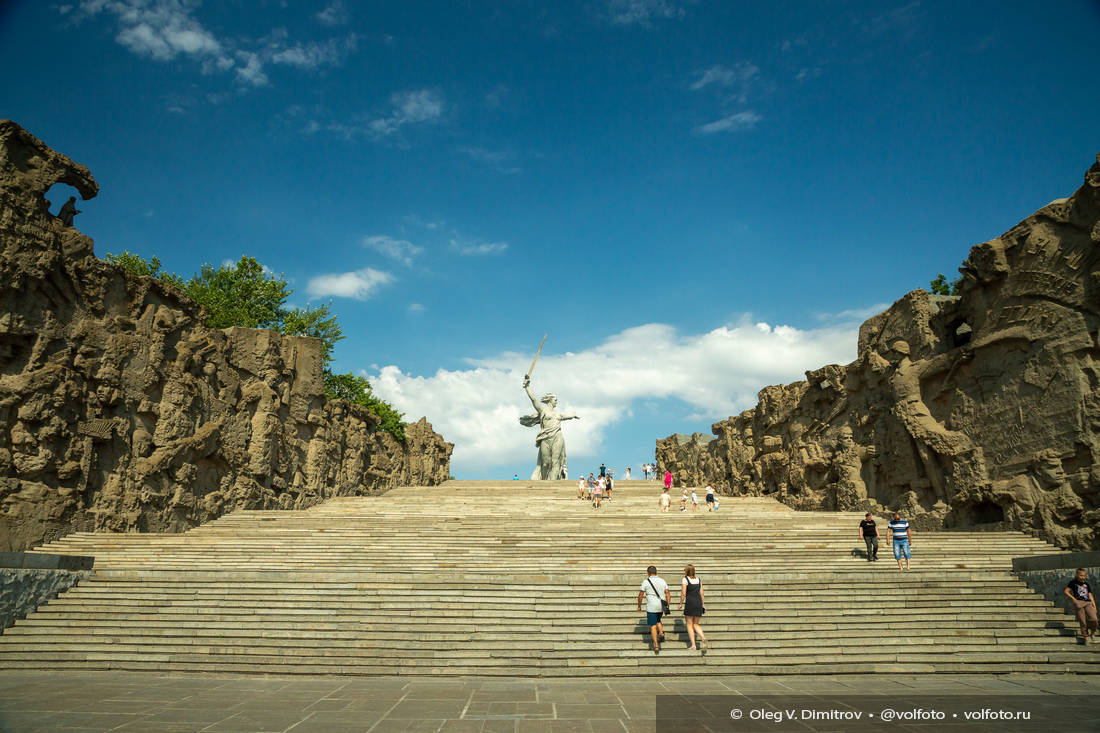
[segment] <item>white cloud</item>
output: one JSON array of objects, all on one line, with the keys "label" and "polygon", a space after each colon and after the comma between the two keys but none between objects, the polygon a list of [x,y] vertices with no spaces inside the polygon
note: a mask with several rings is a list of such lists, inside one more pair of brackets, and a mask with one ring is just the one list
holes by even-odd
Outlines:
[{"label": "white cloud", "polygon": [[237,51],[237,57],[240,63],[236,70],[236,76],[239,81],[246,85],[257,87],[265,86],[269,84],[269,80],[266,74],[263,70],[263,64],[258,55],[252,52],[246,51]]},{"label": "white cloud", "polygon": [[[678,399],[694,409],[701,419],[720,420],[757,404],[757,393],[763,386],[804,379],[804,372],[831,363],[847,363],[853,359],[859,326],[855,321],[836,322],[810,331],[745,320],[700,334],[681,334],[671,325],[652,323],[624,330],[593,348],[576,353],[556,354],[543,350],[533,379],[536,395],[551,389],[559,396],[561,412],[577,412],[582,419],[565,423],[570,456],[595,456],[610,426],[630,415],[634,403],[655,399]],[[368,376],[377,393],[412,419],[425,415],[446,439],[455,443],[454,464],[459,472],[533,459],[534,430],[522,428],[517,419],[532,408],[521,389],[522,377],[530,363],[530,354],[506,353],[482,359],[469,359],[470,369],[440,370],[428,377],[405,374],[397,365],[374,367]]]},{"label": "white cloud", "polygon": [[746,92],[748,86],[759,77],[760,69],[756,65],[749,62],[738,62],[731,69],[717,64],[701,72],[698,79],[690,85],[691,89],[697,91],[710,86],[726,87],[741,86]]},{"label": "white cloud", "polygon": [[415,245],[408,241],[396,239],[383,235],[376,235],[363,238],[364,246],[392,259],[400,262],[407,266],[411,266],[415,256],[422,252],[423,248]]},{"label": "white cloud", "polygon": [[325,25],[333,26],[346,24],[350,19],[350,15],[343,0],[335,0],[322,10],[315,14],[315,18],[320,22]]},{"label": "white cloud", "polygon": [[394,94],[391,98],[393,109],[390,115],[372,120],[367,127],[375,136],[388,136],[396,133],[409,124],[432,122],[442,116],[445,105],[444,97],[434,90],[425,89]]},{"label": "white cloud", "polygon": [[497,254],[501,254],[509,248],[509,243],[505,241],[493,242],[469,242],[451,239],[451,248],[463,255],[470,256],[480,256]]},{"label": "white cloud", "polygon": [[324,42],[317,43],[299,44],[277,50],[272,50],[270,56],[272,63],[291,66],[307,70],[311,70],[326,66],[336,66],[343,62],[345,58],[356,50],[359,38],[353,33],[341,39],[330,39]]},{"label": "white cloud", "polygon": [[607,5],[608,17],[613,24],[622,25],[638,25],[649,26],[654,19],[667,19],[684,17],[684,11],[679,2],[672,0],[608,0]]},{"label": "white cloud", "polygon": [[[257,87],[269,85],[269,79],[264,69],[266,64],[273,63],[309,70],[341,63],[346,56],[355,51],[359,40],[355,34],[319,42],[286,44],[287,30],[279,27],[262,39],[218,38],[193,15],[199,3],[186,0],[83,0],[75,17],[75,22],[103,13],[114,17],[119,28],[114,40],[137,55],[159,61],[170,61],[179,57],[189,58],[198,63],[203,74],[235,70],[234,78],[244,86]],[[343,3],[335,2],[317,16],[337,18]],[[66,6],[59,6],[58,11],[63,14],[67,13]]]},{"label": "white cloud", "polygon": [[860,18],[855,18],[855,24],[870,36],[875,37],[886,34],[899,33],[904,36],[911,37],[921,22],[920,0],[915,0],[905,5],[893,7],[879,14],[866,19]]},{"label": "white cloud", "polygon": [[410,313],[415,314],[419,314],[424,312],[425,308],[422,304],[418,303],[410,303],[407,308]]},{"label": "white cloud", "polygon": [[700,134],[713,134],[718,132],[743,130],[755,127],[756,123],[762,119],[760,115],[755,112],[750,110],[736,113],[696,128],[696,132]]},{"label": "white cloud", "polygon": [[171,0],[84,0],[79,7],[79,19],[105,12],[115,16],[119,25],[116,41],[136,54],[162,61],[171,60],[181,55],[232,62],[221,42],[197,20],[192,15],[193,7],[189,4]]},{"label": "white cloud", "polygon": [[394,276],[389,273],[368,267],[357,271],[342,273],[334,273],[321,275],[311,278],[307,285],[307,293],[311,298],[330,297],[344,297],[367,301],[377,289],[394,281]]},{"label": "white cloud", "polygon": [[476,146],[458,146],[457,151],[469,157],[471,160],[502,173],[513,174],[522,172],[522,168],[515,164],[517,156],[514,152],[502,150],[492,150]]},{"label": "white cloud", "polygon": [[796,81],[802,82],[811,79],[820,77],[822,73],[822,68],[818,67],[807,67],[799,70],[796,76]]},{"label": "white cloud", "polygon": [[849,309],[836,313],[818,313],[813,316],[820,321],[838,321],[857,320],[861,322],[866,320],[884,311],[889,307],[890,303],[878,303],[865,308],[853,309]]}]

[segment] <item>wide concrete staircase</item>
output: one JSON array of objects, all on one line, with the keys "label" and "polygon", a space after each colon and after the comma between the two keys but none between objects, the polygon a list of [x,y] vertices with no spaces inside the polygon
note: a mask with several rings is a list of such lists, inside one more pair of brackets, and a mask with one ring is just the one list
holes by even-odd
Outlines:
[{"label": "wide concrete staircase", "polygon": [[[880,562],[866,562],[855,513],[797,512],[767,498],[724,499],[719,512],[657,512],[658,487],[653,482],[619,482],[613,499],[598,510],[577,499],[575,483],[453,482],[435,488],[402,488],[378,497],[337,498],[305,511],[239,511],[183,534],[72,534],[39,550],[96,556],[95,575],[0,635],[0,668],[142,670],[289,674],[587,676],[625,675],[924,672],[977,673],[1055,672],[1100,673],[1100,647],[1079,647],[1073,637],[1074,620],[1012,576],[1010,558],[1057,550],[1023,533],[961,532],[915,533],[913,571],[899,572],[884,538]],[[635,599],[649,563],[673,586],[675,607],[683,565],[694,562],[706,596],[708,653],[688,651],[683,619],[674,612],[661,653],[654,655]]]}]

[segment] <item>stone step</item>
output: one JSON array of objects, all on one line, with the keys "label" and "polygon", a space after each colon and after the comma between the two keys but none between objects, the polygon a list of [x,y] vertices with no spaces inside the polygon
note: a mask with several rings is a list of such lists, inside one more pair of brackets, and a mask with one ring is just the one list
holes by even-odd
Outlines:
[{"label": "stone step", "polygon": [[[644,677],[672,677],[698,675],[713,677],[745,675],[830,675],[905,674],[920,675],[937,673],[949,675],[1070,674],[1097,674],[1096,665],[1080,665],[1073,662],[1024,662],[1002,663],[950,662],[900,664],[896,663],[868,664],[858,662],[807,664],[803,663],[783,664],[724,665],[707,663],[697,652],[674,652],[662,650],[659,663],[627,666],[615,669],[552,665],[534,667],[536,676],[580,678],[589,676]],[[154,674],[189,673],[227,675],[338,675],[385,676],[397,673],[405,676],[522,678],[532,676],[532,666],[492,667],[473,667],[450,665],[396,667],[389,663],[382,665],[350,665],[315,663],[300,663],[289,665],[274,665],[218,659],[210,662],[193,662],[176,659],[170,663],[132,659],[82,661],[52,658],[36,660],[10,660],[10,669],[39,669],[46,664],[50,669],[80,671],[111,670],[142,671]]]},{"label": "stone step", "polygon": [[[498,632],[473,632],[467,627],[448,632],[412,632],[403,628],[384,628],[375,632],[350,623],[348,628],[317,627],[313,625],[291,624],[282,627],[261,625],[220,628],[195,624],[174,626],[149,624],[138,627],[128,626],[89,625],[67,626],[56,622],[14,626],[3,633],[22,637],[22,641],[48,642],[59,634],[68,634],[67,638],[82,637],[144,638],[235,639],[241,644],[259,639],[284,639],[289,646],[299,646],[350,639],[391,642],[395,644],[476,644],[481,648],[545,648],[548,634],[506,636]],[[833,624],[816,624],[812,622],[769,631],[765,628],[746,628],[706,624],[706,631],[723,644],[730,647],[753,643],[781,643],[783,647],[867,645],[867,637],[851,624],[846,628],[822,628]],[[1051,637],[1074,638],[1074,632],[1063,628],[1039,628],[1028,625],[1019,627],[986,627],[964,628],[941,633],[923,631],[918,635],[898,635],[888,644],[961,644],[994,643],[1049,644]],[[621,648],[624,639],[647,634],[636,629],[615,631],[599,627],[597,631],[554,632],[554,642],[583,642],[594,649]],[[687,639],[681,623],[667,628],[670,638]],[[1100,646],[1088,648],[1100,651]]]},{"label": "stone step", "polygon": [[492,668],[512,670],[507,674],[523,676],[535,668],[541,675],[554,668],[564,671],[597,670],[599,675],[668,674],[662,662],[679,659],[694,661],[698,668],[687,673],[716,674],[716,668],[729,670],[725,674],[767,674],[753,667],[838,666],[854,673],[865,673],[882,665],[898,665],[900,671],[937,670],[940,666],[977,664],[997,667],[1004,672],[1044,671],[1039,666],[1062,664],[1078,667],[1074,673],[1100,674],[1100,655],[1051,652],[1012,651],[997,649],[978,652],[875,654],[859,655],[859,664],[854,665],[834,654],[795,654],[769,650],[756,655],[733,655],[722,657],[713,652],[704,655],[685,649],[662,649],[660,656],[642,648],[633,654],[614,658],[555,657],[523,658],[486,656],[457,658],[444,651],[435,656],[390,658],[355,655],[349,652],[329,655],[245,654],[233,652],[212,653],[111,649],[100,651],[44,651],[36,650],[4,652],[0,658],[13,669],[21,662],[86,662],[90,668],[133,669],[133,663],[169,665],[210,665],[206,671],[233,672],[236,665],[250,665],[267,674],[296,674],[295,669],[324,665],[334,669],[329,673],[343,674],[374,668],[374,674],[470,674],[491,673]]},{"label": "stone step", "polygon": [[[862,513],[795,512],[766,498],[722,499],[723,512],[655,513],[656,486],[646,482],[621,483],[614,500],[598,511],[575,499],[575,482],[533,486],[520,481],[395,490],[379,497],[342,497],[303,511],[239,511],[185,533],[170,535],[74,534],[40,549],[96,556],[96,575],[0,635],[0,665],[6,668],[101,669],[258,674],[370,674],[605,677],[611,675],[919,673],[933,671],[996,673],[1100,672],[1093,649],[1075,645],[1072,618],[1027,588],[1010,573],[1012,557],[1051,553],[1051,546],[1021,533],[916,532],[914,571],[898,572],[883,538],[883,562],[868,565],[856,529]],[[645,565],[655,563],[674,584],[685,560],[684,548],[705,548],[697,567],[705,585],[709,612],[703,624],[716,647],[706,655],[687,651],[682,617],[667,619],[668,640],[660,656],[652,655],[635,599]]]},{"label": "stone step", "polygon": [[[417,610],[422,609],[452,610],[465,614],[475,608],[506,608],[539,612],[609,612],[629,606],[631,602],[625,594],[596,598],[574,598],[517,600],[508,594],[453,597],[442,600],[423,593],[423,599],[413,603],[408,599],[392,600],[390,594],[375,594],[287,597],[280,594],[260,594],[183,596],[95,594],[77,593],[49,601],[50,607],[77,606],[90,608],[96,607],[148,606],[157,607],[252,607],[263,605],[269,608],[281,607],[322,608],[327,612],[333,609],[356,608]],[[868,606],[867,602],[815,597],[793,599],[771,598],[767,601],[746,597],[735,599],[713,594],[707,597],[706,604],[711,613],[716,615],[757,611],[781,612],[785,609],[800,613],[806,609],[819,609],[825,611],[859,610]],[[975,605],[973,601],[956,597],[922,596],[897,600],[893,605],[902,608],[967,608]],[[1015,597],[1014,606],[1022,608],[1053,608],[1051,601],[1038,596],[1015,593],[1004,597]],[[673,606],[679,599],[673,595]]]},{"label": "stone step", "polygon": [[[171,655],[246,658],[292,656],[302,661],[332,659],[362,663],[374,660],[388,660],[396,664],[429,660],[450,660],[458,664],[512,665],[534,659],[568,664],[573,660],[584,659],[587,666],[616,666],[624,661],[653,658],[647,642],[639,636],[627,645],[605,650],[594,649],[583,643],[560,643],[554,649],[474,648],[459,644],[434,648],[419,644],[402,645],[391,642],[383,646],[366,643],[346,643],[329,647],[279,644],[240,645],[191,641],[187,643],[151,642],[133,643],[129,639],[98,640],[70,639],[66,645],[66,653],[89,659],[104,655],[119,656],[142,656],[150,660]],[[1004,662],[1013,660],[1044,661],[1054,654],[1062,661],[1072,661],[1085,665],[1100,665],[1100,654],[1067,646],[1065,652],[1054,652],[1031,645],[1008,642],[938,645],[933,643],[861,648],[859,656],[869,662],[919,662],[931,660],[982,656],[984,661]],[[761,644],[749,646],[742,644],[730,647],[714,644],[708,649],[707,663],[739,663],[743,660],[769,659],[773,663],[798,661],[804,663],[844,661],[849,651],[841,645],[826,645],[818,648]],[[16,640],[5,645],[0,658],[21,658],[36,653],[49,654],[50,645]],[[686,649],[687,640],[666,640],[664,647]]]}]

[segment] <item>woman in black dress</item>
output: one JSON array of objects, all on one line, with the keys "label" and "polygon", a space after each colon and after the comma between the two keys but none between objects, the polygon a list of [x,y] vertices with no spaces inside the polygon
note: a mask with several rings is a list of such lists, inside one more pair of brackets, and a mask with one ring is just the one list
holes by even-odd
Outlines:
[{"label": "woman in black dress", "polygon": [[681,596],[679,606],[683,610],[692,651],[696,649],[696,636],[698,636],[698,648],[703,650],[707,649],[706,639],[700,624],[701,616],[705,613],[703,593],[701,582],[695,575],[695,567],[689,563],[685,568],[684,575],[681,585]]}]

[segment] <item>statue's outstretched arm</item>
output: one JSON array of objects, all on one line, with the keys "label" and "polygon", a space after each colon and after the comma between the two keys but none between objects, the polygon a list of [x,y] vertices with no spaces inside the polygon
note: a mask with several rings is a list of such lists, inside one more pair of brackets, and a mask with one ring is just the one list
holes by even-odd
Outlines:
[{"label": "statue's outstretched arm", "polygon": [[536,397],[530,388],[530,381],[529,377],[525,377],[523,387],[537,413],[541,414],[542,410],[540,405]]}]

